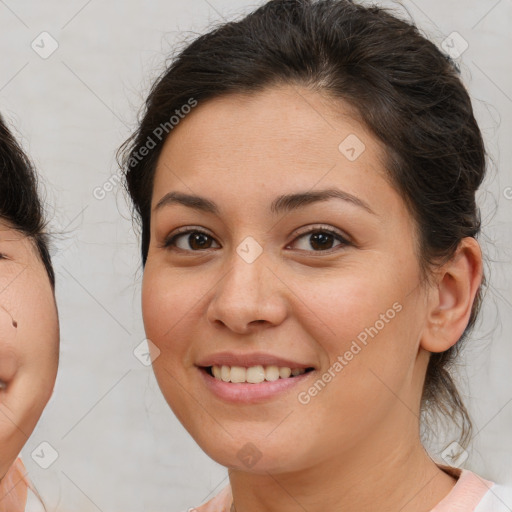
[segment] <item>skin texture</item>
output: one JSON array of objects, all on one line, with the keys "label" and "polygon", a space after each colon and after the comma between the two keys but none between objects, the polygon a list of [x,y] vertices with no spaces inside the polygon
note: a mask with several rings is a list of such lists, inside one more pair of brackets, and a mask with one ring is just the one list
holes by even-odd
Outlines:
[{"label": "skin texture", "polygon": [[[453,488],[455,480],[436,466],[419,442],[419,404],[430,351],[445,351],[458,340],[468,321],[472,303],[481,278],[481,254],[476,240],[464,239],[455,258],[439,270],[432,285],[422,284],[417,256],[415,224],[398,192],[389,184],[384,171],[384,149],[344,104],[303,88],[282,85],[251,95],[231,95],[201,104],[172,131],[159,158],[153,188],[150,248],[143,278],[142,303],[146,334],[154,345],[154,371],[165,398],[181,422],[208,455],[228,468],[237,512],[297,510],[298,504],[308,511],[428,511]],[[290,359],[316,368],[299,385],[273,399],[254,404],[228,404],[207,390],[196,363],[202,358],[223,350],[240,354],[258,351]],[[328,384],[306,404],[299,403],[297,394],[308,390],[351,346],[353,341],[398,302],[401,309]],[[287,213],[272,214],[269,205],[278,195],[336,187],[366,202],[373,213],[339,198],[310,204]],[[219,205],[219,216],[176,204],[156,208],[159,201],[171,190],[203,196]],[[165,241],[181,227],[200,228],[212,237],[204,249],[188,244],[188,233],[177,240],[175,246],[164,247]],[[349,243],[334,239],[325,249],[319,249],[310,235],[320,225],[338,231]],[[352,162],[337,147],[351,133],[365,144],[365,151]],[[254,262],[248,264],[237,252],[237,247],[250,235],[264,250]],[[239,456],[252,444],[261,458],[249,468]]]},{"label": "skin texture", "polygon": [[0,379],[3,383],[0,396],[0,476],[4,476],[34,429],[46,404],[51,396],[56,377],[58,364],[59,334],[58,316],[54,296],[47,273],[31,240],[0,220]]}]

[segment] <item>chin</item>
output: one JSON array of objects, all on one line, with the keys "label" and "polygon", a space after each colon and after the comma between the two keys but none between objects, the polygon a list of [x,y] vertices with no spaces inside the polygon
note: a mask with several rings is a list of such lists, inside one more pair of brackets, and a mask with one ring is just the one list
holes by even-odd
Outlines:
[{"label": "chin", "polygon": [[217,438],[217,442],[212,442],[213,436],[206,439],[195,439],[203,451],[213,460],[219,464],[232,470],[265,475],[269,473],[278,473],[291,472],[301,467],[300,456],[296,449],[283,443],[283,439],[278,437],[270,443],[269,439],[256,437],[252,439],[246,436],[242,439],[231,438],[227,436],[221,440]]}]

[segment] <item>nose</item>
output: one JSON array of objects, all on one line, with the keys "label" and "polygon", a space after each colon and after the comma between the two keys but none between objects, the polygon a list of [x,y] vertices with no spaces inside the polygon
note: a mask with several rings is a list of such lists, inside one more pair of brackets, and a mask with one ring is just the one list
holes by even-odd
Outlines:
[{"label": "nose", "polygon": [[264,328],[278,325],[284,321],[288,313],[288,302],[286,298],[287,287],[267,265],[266,258],[262,255],[250,264],[235,253],[230,268],[217,283],[215,292],[207,310],[207,318],[209,322],[217,326],[222,325],[239,334],[244,334],[252,332],[260,326]]}]

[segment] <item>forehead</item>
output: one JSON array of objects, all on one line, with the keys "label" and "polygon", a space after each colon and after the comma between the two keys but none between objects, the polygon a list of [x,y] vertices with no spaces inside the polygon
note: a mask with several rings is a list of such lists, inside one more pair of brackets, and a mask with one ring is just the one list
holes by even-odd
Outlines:
[{"label": "forehead", "polygon": [[0,241],[18,241],[22,239],[26,238],[26,236],[17,230],[10,221],[4,218],[0,217]]},{"label": "forehead", "polygon": [[[222,96],[198,105],[171,133],[164,146],[162,156],[169,156],[173,153],[198,166],[207,159],[213,164],[239,159],[250,160],[254,166],[261,162],[261,156],[271,153],[274,161],[282,159],[307,163],[324,163],[327,159],[334,163],[340,156],[339,144],[350,135],[358,138],[365,147],[365,151],[379,157],[382,150],[378,142],[357,119],[353,109],[325,96],[302,88],[291,86],[284,86],[265,90],[257,93]],[[221,148],[230,150],[220,152]]]},{"label": "forehead", "polygon": [[292,189],[303,190],[333,186],[341,187],[349,193],[382,194],[382,187],[386,187],[387,174],[384,167],[385,151],[381,144],[356,118],[356,114],[352,108],[323,95],[296,86],[281,86],[255,93],[228,95],[201,103],[174,128],[164,145],[158,161],[154,183],[153,206],[172,188],[191,193],[207,189],[222,202],[239,199],[242,203],[252,200],[259,204],[275,195],[289,193]]}]

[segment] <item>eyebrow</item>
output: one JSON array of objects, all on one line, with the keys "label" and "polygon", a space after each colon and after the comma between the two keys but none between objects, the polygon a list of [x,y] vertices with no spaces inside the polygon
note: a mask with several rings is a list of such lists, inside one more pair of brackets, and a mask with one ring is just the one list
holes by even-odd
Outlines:
[{"label": "eyebrow", "polygon": [[[315,191],[308,191],[278,196],[272,203],[269,210],[274,214],[289,212],[316,202],[321,202],[335,198],[349,203],[361,208],[374,215],[376,214],[365,201],[347,192],[334,188]],[[154,208],[154,211],[160,210],[161,208],[175,204],[180,204],[187,207],[204,212],[219,215],[220,209],[216,203],[204,197],[178,192],[169,192],[161,199]]]}]

